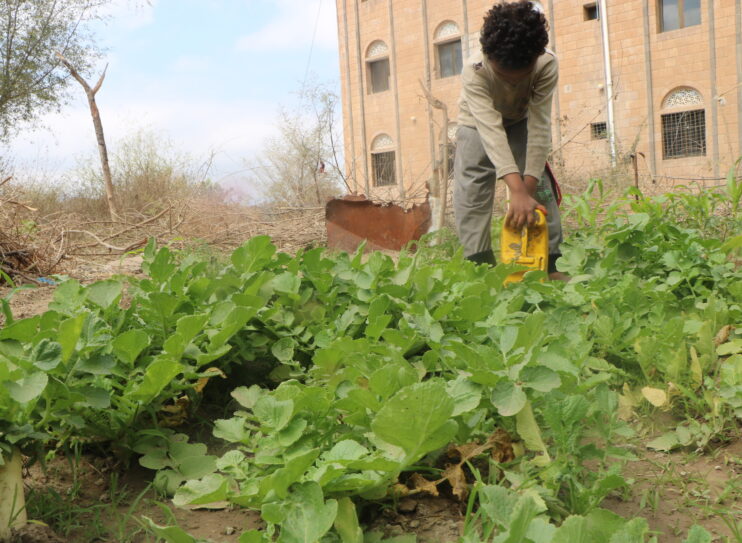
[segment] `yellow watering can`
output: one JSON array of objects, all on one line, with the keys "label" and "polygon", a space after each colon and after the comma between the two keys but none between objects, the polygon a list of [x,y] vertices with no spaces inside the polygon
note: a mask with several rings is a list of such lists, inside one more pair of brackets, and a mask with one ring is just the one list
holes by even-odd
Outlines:
[{"label": "yellow watering can", "polygon": [[547,271],[549,242],[548,227],[544,210],[537,208],[535,212],[537,217],[532,225],[523,227],[520,231],[514,229],[504,224],[501,233],[500,262],[513,263],[529,268],[528,270],[512,273],[505,279],[504,284],[521,281],[526,271],[537,270]]}]

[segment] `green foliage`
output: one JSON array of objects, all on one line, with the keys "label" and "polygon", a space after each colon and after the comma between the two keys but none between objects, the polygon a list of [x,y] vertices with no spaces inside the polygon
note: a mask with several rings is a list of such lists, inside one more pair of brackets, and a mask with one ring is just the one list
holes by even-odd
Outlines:
[{"label": "green foliage", "polygon": [[4,21],[1,40],[3,44],[0,54],[0,138],[4,140],[15,133],[21,125],[35,120],[43,113],[57,109],[66,97],[65,92],[70,81],[68,74],[60,67],[54,53],[61,52],[82,74],[89,68],[96,54],[92,38],[84,30],[85,23],[97,15],[97,9],[106,2],[102,0],[66,0],[62,2],[51,0],[37,0],[30,2],[23,0],[8,0],[0,3],[0,20]]},{"label": "green foliage", "polygon": [[[241,506],[260,510],[267,529],[243,533],[242,541],[358,543],[362,538],[352,500],[384,500],[419,491],[409,474],[437,473],[437,461],[448,444],[484,444],[500,431],[516,440],[517,457],[498,464],[486,459],[488,448],[462,462],[470,474],[478,475],[475,462],[487,462],[491,480],[474,483],[466,542],[647,541],[646,523],[640,519],[624,521],[599,508],[603,498],[628,486],[619,468],[634,456],[620,445],[633,433],[624,421],[627,409],[669,408],[689,420],[655,444],[659,448],[709,444],[736,428],[742,397],[742,341],[733,327],[742,317],[740,272],[729,257],[736,250],[697,226],[668,220],[667,201],[629,198],[612,203],[600,221],[585,197],[575,208],[585,228],[566,243],[559,267],[573,275],[572,283],[541,283],[539,274],[527,274],[523,282],[503,287],[509,268],[476,266],[458,252],[421,246],[416,253],[401,253],[397,262],[381,254],[332,255],[318,248],[291,255],[279,253],[266,236],[248,240],[221,269],[194,255],[179,255],[150,243],[144,253],[145,278],[110,279],[84,287],[72,280],[60,284],[48,313],[8,323],[0,332],[0,446],[76,443],[113,444],[118,454],[139,454],[141,465],[157,471],[155,486],[180,506]],[[167,429],[166,411],[182,403],[198,404],[197,381],[223,371],[241,385],[232,391],[233,415],[212,423],[222,454],[209,456],[207,447]],[[191,541],[180,530],[148,524],[148,528],[169,541]],[[650,384],[652,407],[632,390]]]}]

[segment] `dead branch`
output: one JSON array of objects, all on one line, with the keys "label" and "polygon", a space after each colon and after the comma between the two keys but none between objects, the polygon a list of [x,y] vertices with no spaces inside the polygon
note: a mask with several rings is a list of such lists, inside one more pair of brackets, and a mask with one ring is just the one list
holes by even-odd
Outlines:
[{"label": "dead branch", "polygon": [[112,250],[124,252],[127,249],[123,248],[117,247],[107,243],[100,238],[95,234],[86,230],[67,230],[66,233],[76,233],[85,234],[91,237],[96,240],[99,245],[102,245]]},{"label": "dead branch", "polygon": [[[437,216],[434,222],[436,229],[440,231],[444,225],[446,209],[448,189],[449,163],[449,144],[448,129],[449,121],[447,105],[442,101],[434,97],[431,91],[425,85],[422,80],[418,80],[426,98],[431,106],[435,109],[441,110],[443,117],[443,121],[441,131],[439,138],[441,150],[441,157],[435,160],[434,174],[434,178],[437,178],[435,183],[439,199],[439,206],[437,210]],[[439,233],[439,243],[441,240]]]},{"label": "dead branch", "polygon": [[115,200],[115,196],[105,140],[103,128],[99,110],[96,103],[95,96],[102,86],[107,70],[107,64],[95,86],[92,89],[87,82],[61,53],[57,52],[56,55],[59,59],[69,71],[73,78],[77,80],[83,88],[87,97],[97,140],[104,182],[109,210],[112,220],[118,220],[119,214]]}]

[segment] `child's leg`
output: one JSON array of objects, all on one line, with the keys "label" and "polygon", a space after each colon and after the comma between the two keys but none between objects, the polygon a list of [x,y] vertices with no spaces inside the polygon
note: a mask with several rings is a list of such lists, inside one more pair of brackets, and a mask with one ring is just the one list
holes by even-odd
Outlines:
[{"label": "child's leg", "polygon": [[462,126],[457,129],[456,142],[456,150],[454,162],[454,210],[457,232],[467,258],[476,262],[494,264],[495,260],[492,248],[490,231],[496,171],[483,148],[478,131],[470,127]]},{"label": "child's leg", "polygon": [[[559,208],[557,204],[556,198],[548,178],[544,170],[540,178],[535,199],[547,209],[547,222],[549,233],[549,274],[556,271],[555,262],[561,255],[560,246],[563,239],[562,228]],[[508,139],[516,164],[522,173],[525,169],[527,146],[527,120],[523,120],[507,128]]]}]

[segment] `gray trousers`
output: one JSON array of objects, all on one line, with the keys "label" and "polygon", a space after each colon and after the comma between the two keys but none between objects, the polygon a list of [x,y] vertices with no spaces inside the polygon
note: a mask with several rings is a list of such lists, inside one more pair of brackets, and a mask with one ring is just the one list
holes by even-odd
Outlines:
[{"label": "gray trousers", "polygon": [[[469,256],[486,251],[492,250],[490,231],[495,189],[496,169],[486,154],[477,129],[466,126],[460,126],[457,131],[454,165],[454,177],[455,181],[453,199],[455,219],[458,236],[464,248],[464,255]],[[540,203],[546,207],[549,233],[549,254],[555,255],[560,253],[559,247],[563,239],[559,209],[548,178],[544,173],[540,178],[535,198]],[[527,140],[527,119],[506,128],[508,142],[516,163],[522,174],[525,168]]]}]

